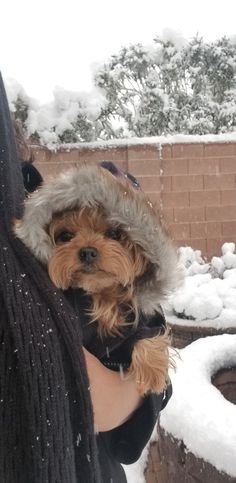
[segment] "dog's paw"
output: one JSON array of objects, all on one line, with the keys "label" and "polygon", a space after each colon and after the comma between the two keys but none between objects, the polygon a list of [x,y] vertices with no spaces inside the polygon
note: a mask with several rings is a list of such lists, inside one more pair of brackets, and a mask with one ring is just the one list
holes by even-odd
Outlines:
[{"label": "dog's paw", "polygon": [[130,367],[128,371],[129,375],[135,379],[139,393],[143,396],[149,393],[161,393],[166,389],[168,377],[168,370],[170,366],[173,366],[173,362],[169,354],[170,342],[171,341],[167,330],[164,335],[158,335],[154,337],[137,341],[132,352],[132,359]]}]

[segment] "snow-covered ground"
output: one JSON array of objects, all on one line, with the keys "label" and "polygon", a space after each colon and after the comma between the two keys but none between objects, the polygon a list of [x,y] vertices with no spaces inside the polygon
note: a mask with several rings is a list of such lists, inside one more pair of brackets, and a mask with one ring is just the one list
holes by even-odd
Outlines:
[{"label": "snow-covered ground", "polygon": [[[216,467],[219,471],[223,471],[236,478],[236,427],[233,423],[236,419],[236,406],[225,399],[222,395],[211,383],[211,376],[221,368],[236,365],[236,335],[225,334],[198,340],[178,352],[180,356],[176,358],[176,372],[171,371],[170,375],[173,385],[173,397],[161,415],[160,421],[163,428],[177,438],[183,440],[187,448],[199,457],[204,459]],[[186,325],[197,325],[218,328],[236,327],[236,256],[234,243],[225,243],[222,247],[222,256],[214,257],[209,261],[205,261],[198,250],[194,251],[191,247],[180,247],[180,263],[183,264],[186,276],[183,286],[169,299],[166,309],[168,321]],[[138,462],[132,465],[125,467],[128,483],[145,483],[144,472],[148,455],[148,445]],[[154,430],[152,440],[158,436]]]}]

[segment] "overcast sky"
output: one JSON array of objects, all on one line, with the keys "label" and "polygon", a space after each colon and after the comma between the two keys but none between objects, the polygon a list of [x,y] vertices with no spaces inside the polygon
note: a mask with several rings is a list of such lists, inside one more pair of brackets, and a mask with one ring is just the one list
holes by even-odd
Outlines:
[{"label": "overcast sky", "polygon": [[28,94],[43,102],[50,100],[55,86],[60,86],[74,91],[90,90],[92,83],[92,65],[105,61],[112,54],[118,52],[121,46],[136,42],[150,44],[155,35],[161,35],[164,29],[169,28],[179,32],[188,40],[198,32],[206,40],[213,40],[224,35],[236,35],[236,0],[159,0],[115,0],[86,1],[76,0],[2,0],[0,13],[1,17],[0,42],[0,68],[5,79],[9,77],[16,79],[25,89]]}]

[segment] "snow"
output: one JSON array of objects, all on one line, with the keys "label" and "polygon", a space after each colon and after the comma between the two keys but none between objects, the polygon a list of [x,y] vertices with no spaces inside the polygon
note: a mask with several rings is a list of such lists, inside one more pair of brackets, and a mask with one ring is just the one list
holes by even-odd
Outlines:
[{"label": "snow", "polygon": [[182,326],[194,327],[199,326],[203,328],[213,328],[217,330],[233,328],[235,325],[235,309],[223,309],[220,316],[213,319],[207,319],[202,321],[200,320],[189,320],[180,318],[174,315],[170,311],[166,310],[165,311],[166,320],[171,324],[176,324]]},{"label": "snow", "polygon": [[211,384],[211,376],[222,368],[236,366],[236,335],[226,334],[197,340],[185,348],[179,351],[180,358],[176,358],[177,372],[169,371],[173,386],[173,396],[165,409],[161,414],[160,422],[162,427],[176,438],[182,440],[189,451],[212,464],[220,471],[224,471],[229,475],[236,477],[236,427],[234,423],[236,419],[236,406],[225,399],[218,389]]},{"label": "snow", "polygon": [[105,106],[105,101],[100,92],[95,89],[89,93],[83,92],[78,93],[69,91],[58,87],[54,91],[54,98],[53,102],[41,106],[37,106],[29,110],[27,122],[27,130],[29,136],[37,132],[40,138],[41,143],[49,147],[54,147],[61,144],[59,136],[65,131],[73,128],[73,123],[76,123],[78,116],[88,116],[91,121],[96,119],[100,112],[101,106]]},{"label": "snow", "polygon": [[179,251],[180,257],[180,263],[183,265],[186,275],[183,285],[171,296],[166,306],[166,313],[168,321],[172,323],[177,323],[181,325],[198,325],[204,327],[224,328],[231,327],[236,327],[236,256],[234,243],[225,243],[222,247],[222,257],[213,257],[209,264],[204,261],[199,250],[194,251],[191,247],[181,247]]},{"label": "snow", "polygon": [[161,145],[184,144],[194,144],[201,143],[205,144],[212,143],[236,143],[236,131],[231,133],[227,133],[214,135],[213,134],[203,135],[184,135],[180,134],[163,136],[137,137],[117,139],[113,139],[106,141],[83,142],[75,143],[67,143],[47,144],[48,149],[65,149],[69,150],[74,149],[82,149],[86,148],[95,149],[104,149],[117,147],[117,148],[125,146],[148,145],[156,145],[159,149]]},{"label": "snow", "polygon": [[167,42],[168,41],[174,44],[174,45],[177,49],[181,49],[182,47],[186,45],[187,42],[180,31],[171,28],[167,28],[167,27],[163,29],[162,36],[163,41]]}]

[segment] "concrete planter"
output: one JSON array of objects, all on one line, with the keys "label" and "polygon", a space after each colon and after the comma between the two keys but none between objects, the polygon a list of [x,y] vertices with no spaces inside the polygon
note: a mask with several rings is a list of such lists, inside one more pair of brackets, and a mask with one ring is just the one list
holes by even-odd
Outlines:
[{"label": "concrete planter", "polygon": [[212,378],[212,384],[218,388],[225,398],[226,399],[231,402],[231,403],[236,404],[236,367],[230,367],[232,368],[223,369],[219,370]]},{"label": "concrete planter", "polygon": [[183,441],[178,440],[161,428],[158,429],[159,437],[158,442],[151,445],[149,455],[145,476],[146,483],[216,483],[236,483],[236,478],[232,478],[225,473],[221,473],[212,465],[200,458],[198,458],[192,453],[187,451]]},{"label": "concrete planter", "polygon": [[236,454],[236,429],[235,424],[236,406],[236,335],[225,335],[198,340],[181,351],[181,358],[178,364],[176,374],[172,374],[173,390],[173,396],[160,418],[157,442],[151,444],[145,475],[145,483],[236,483],[236,466],[235,462]]},{"label": "concrete planter", "polygon": [[193,325],[193,321],[187,321],[186,325],[181,325],[173,323],[168,322],[168,326],[169,326],[171,330],[172,340],[172,344],[174,348],[182,349],[196,340],[205,337],[226,334],[236,334],[236,327],[217,329],[213,327],[204,327]]}]

